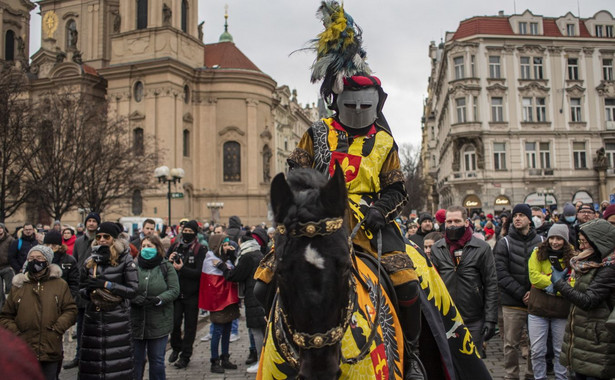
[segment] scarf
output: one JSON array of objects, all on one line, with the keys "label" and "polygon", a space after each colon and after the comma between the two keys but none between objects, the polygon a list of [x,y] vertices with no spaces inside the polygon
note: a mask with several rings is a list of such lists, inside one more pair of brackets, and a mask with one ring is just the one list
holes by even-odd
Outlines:
[{"label": "scarf", "polygon": [[144,258],[141,254],[138,254],[138,264],[140,268],[147,269],[151,269],[156,267],[159,266],[163,259],[162,255],[157,255],[151,259],[148,260]]},{"label": "scarf", "polygon": [[590,257],[594,254],[595,250],[591,247],[584,250],[576,256],[570,259],[570,265],[574,272],[575,277],[579,277],[594,268],[598,268],[605,265],[605,261],[609,260],[609,263],[612,263],[614,254],[613,253],[600,262],[589,260],[583,260]]},{"label": "scarf", "polygon": [[457,241],[453,241],[449,240],[445,232],[445,240],[449,248],[450,255],[453,260],[453,262],[455,262],[454,251],[461,249],[465,246],[465,244],[471,240],[473,233],[471,228],[468,227],[467,226],[463,236],[458,240]]}]

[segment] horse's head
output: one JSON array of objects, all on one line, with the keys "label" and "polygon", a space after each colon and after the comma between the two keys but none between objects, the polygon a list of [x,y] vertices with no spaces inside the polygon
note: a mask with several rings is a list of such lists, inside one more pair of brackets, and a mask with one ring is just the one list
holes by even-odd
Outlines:
[{"label": "horse's head", "polygon": [[340,343],[348,319],[351,259],[349,249],[347,228],[342,223],[347,205],[347,194],[344,175],[338,167],[329,181],[320,173],[311,169],[301,169],[290,171],[287,181],[282,173],[275,177],[271,186],[271,202],[278,229],[276,236],[276,267],[275,272],[278,283],[281,306],[276,311],[282,326],[299,353],[299,379],[337,379],[339,373]]}]

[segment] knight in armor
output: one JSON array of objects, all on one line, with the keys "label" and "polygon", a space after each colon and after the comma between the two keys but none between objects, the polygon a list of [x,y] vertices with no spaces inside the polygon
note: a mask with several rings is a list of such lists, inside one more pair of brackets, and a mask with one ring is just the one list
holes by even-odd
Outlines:
[{"label": "knight in armor", "polygon": [[[366,54],[361,47],[361,31],[338,4],[337,12],[342,12],[343,16],[333,13],[337,20],[343,19],[345,26],[342,32],[327,29],[314,41],[318,56],[313,66],[312,81],[323,80],[321,95],[335,115],[315,122],[307,131],[288,159],[289,168],[313,168],[329,176],[333,175],[336,165],[340,165],[344,172],[348,191],[347,224],[351,231],[359,222],[363,222],[353,240],[355,248],[378,258],[377,237],[379,231],[382,235],[381,264],[388,274],[395,288],[398,301],[401,326],[413,356],[408,354],[405,379],[424,379],[418,361],[418,344],[421,327],[421,315],[418,278],[411,258],[407,255],[402,233],[395,220],[408,199],[396,144],[382,111],[387,95],[383,90],[379,79],[373,75],[364,59]],[[273,265],[266,257],[255,277],[267,284],[273,276]]]}]

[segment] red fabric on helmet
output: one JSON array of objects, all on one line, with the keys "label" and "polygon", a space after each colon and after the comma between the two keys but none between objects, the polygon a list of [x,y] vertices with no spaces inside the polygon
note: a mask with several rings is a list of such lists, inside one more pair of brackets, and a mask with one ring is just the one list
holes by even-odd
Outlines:
[{"label": "red fabric on helmet", "polygon": [[364,87],[381,86],[381,82],[380,79],[374,76],[353,76],[349,77],[346,77],[343,79],[345,87],[356,88]]}]

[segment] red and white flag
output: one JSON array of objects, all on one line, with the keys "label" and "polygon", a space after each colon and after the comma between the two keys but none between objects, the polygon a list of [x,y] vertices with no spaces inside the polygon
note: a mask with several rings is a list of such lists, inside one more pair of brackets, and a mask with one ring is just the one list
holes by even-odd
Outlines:
[{"label": "red and white flag", "polygon": [[[199,301],[199,308],[210,311],[220,311],[229,305],[239,302],[237,287],[237,283],[227,281],[220,270],[213,265],[213,261],[221,261],[211,250],[207,254],[203,264],[200,280]],[[225,264],[232,269],[233,265],[229,260]]]}]

